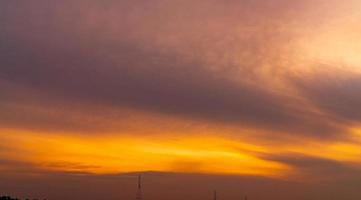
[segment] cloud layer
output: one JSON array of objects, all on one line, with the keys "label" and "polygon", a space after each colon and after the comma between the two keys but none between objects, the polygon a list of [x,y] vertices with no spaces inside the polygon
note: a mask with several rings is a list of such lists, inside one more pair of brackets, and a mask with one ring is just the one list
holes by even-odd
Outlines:
[{"label": "cloud layer", "polygon": [[[359,54],[361,47],[358,10],[361,6],[359,2],[350,0],[345,3],[324,0],[291,2],[282,0],[262,1],[169,1],[157,0],[151,3],[147,1],[105,1],[78,1],[50,2],[46,1],[32,2],[5,1],[0,3],[0,91],[0,138],[6,139],[9,133],[19,135],[19,140],[13,142],[32,140],[34,131],[45,139],[55,137],[65,138],[64,146],[70,145],[71,137],[90,137],[92,142],[80,141],[76,143],[93,149],[90,153],[99,154],[93,148],[94,138],[113,136],[117,138],[130,137],[137,140],[147,136],[166,146],[164,139],[219,138],[236,142],[235,146],[221,148],[222,152],[234,153],[238,156],[249,156],[266,165],[275,162],[293,169],[297,178],[316,175],[320,179],[330,176],[335,179],[348,178],[359,172],[361,161],[358,157],[361,153],[355,149],[360,148],[361,60]],[[27,162],[40,166],[49,160],[30,159],[35,153],[32,148],[0,145],[0,149],[6,148],[0,156],[7,164],[21,167]],[[179,160],[180,170],[199,172],[197,166],[210,164],[199,158],[189,161],[189,157],[182,154],[184,158]],[[60,171],[73,166],[89,166],[89,162],[69,163],[65,158],[64,162],[49,164]],[[177,150],[199,154],[184,143]],[[8,159],[17,151],[23,152],[23,157]],[[258,148],[244,149],[240,148],[245,142]],[[101,154],[104,163],[110,161],[107,155]],[[163,170],[147,165],[143,169]],[[38,148],[45,150],[50,147],[44,145]],[[228,158],[220,156],[226,164]],[[319,175],[320,171],[326,172],[325,176]],[[69,150],[71,155],[79,153]]]}]

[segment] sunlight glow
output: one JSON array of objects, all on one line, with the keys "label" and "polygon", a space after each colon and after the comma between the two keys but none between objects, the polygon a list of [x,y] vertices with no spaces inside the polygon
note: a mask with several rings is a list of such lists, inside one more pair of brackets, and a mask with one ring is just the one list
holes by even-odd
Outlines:
[{"label": "sunlight glow", "polygon": [[286,165],[273,161],[264,160],[257,157],[250,152],[254,151],[258,151],[262,149],[251,145],[234,142],[220,138],[154,138],[140,137],[135,138],[127,136],[107,137],[100,138],[94,137],[55,136],[30,133],[22,133],[18,132],[14,134],[1,135],[1,139],[7,143],[16,143],[11,152],[20,151],[23,153],[16,155],[12,154],[12,157],[22,161],[26,161],[48,170],[80,172],[103,174],[128,172],[135,171],[152,171],[175,172],[222,174],[244,174],[268,176],[280,176],[285,174],[290,168]]}]

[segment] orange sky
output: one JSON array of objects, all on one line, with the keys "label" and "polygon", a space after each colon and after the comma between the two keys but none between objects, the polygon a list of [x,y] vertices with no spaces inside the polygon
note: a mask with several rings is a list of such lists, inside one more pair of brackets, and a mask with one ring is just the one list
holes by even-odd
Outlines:
[{"label": "orange sky", "polygon": [[125,1],[110,1],[106,2],[77,0],[66,2],[0,2],[1,28],[0,38],[0,175],[20,175],[38,173],[45,175],[53,173],[87,173],[99,176],[146,171],[228,176],[257,176],[272,180],[319,183],[324,181],[331,183],[343,180],[352,182],[361,170],[361,57],[360,1],[355,0],[338,1],[334,0],[305,0],[294,2],[284,0],[196,1],[185,0]]}]

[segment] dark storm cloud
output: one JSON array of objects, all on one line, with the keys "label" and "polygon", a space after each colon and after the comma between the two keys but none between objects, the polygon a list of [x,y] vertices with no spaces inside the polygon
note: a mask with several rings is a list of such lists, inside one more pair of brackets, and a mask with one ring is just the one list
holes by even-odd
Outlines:
[{"label": "dark storm cloud", "polygon": [[[285,132],[319,136],[331,135],[339,130],[338,125],[324,123],[317,115],[292,108],[287,101],[294,100],[276,93],[262,82],[253,81],[250,72],[264,62],[269,62],[268,53],[277,49],[279,44],[268,44],[269,38],[280,38],[280,33],[267,33],[250,37],[242,43],[246,52],[252,54],[248,57],[241,57],[244,61],[240,81],[233,80],[228,77],[231,71],[211,70],[207,63],[189,56],[186,52],[170,49],[165,51],[153,43],[148,35],[156,35],[157,31],[143,31],[162,27],[157,21],[172,23],[161,19],[172,14],[162,11],[159,17],[155,12],[169,7],[180,13],[178,9],[172,8],[171,4],[164,8],[150,5],[144,2],[133,5],[125,2],[118,4],[113,2],[102,7],[93,3],[84,8],[77,3],[72,4],[48,3],[44,4],[30,3],[3,2],[3,17],[1,21],[4,30],[1,34],[0,58],[1,62],[0,79],[19,85],[41,91],[52,96],[73,101],[108,105],[116,107],[126,107],[205,120],[235,123],[241,126],[251,126]],[[252,8],[263,12],[261,19],[279,15],[271,10],[269,5],[258,7],[247,2],[245,10]],[[193,10],[191,16],[179,16],[189,20],[181,20],[176,21],[184,30],[194,27],[197,23],[187,28],[186,24],[196,18]],[[118,6],[120,11],[110,18],[104,17],[104,10],[111,12],[111,5]],[[16,121],[18,111],[5,112],[4,116],[11,121]],[[225,6],[216,14],[217,18],[225,14],[229,6]],[[235,20],[237,10],[233,10],[226,20]],[[192,43],[191,36],[185,35],[184,43]],[[71,8],[63,10],[65,5],[71,5]],[[248,14],[244,17],[248,20],[253,19]],[[74,126],[65,121],[64,126]],[[255,19],[255,27],[260,19]],[[151,28],[147,23],[156,25]],[[159,31],[160,37],[165,34]],[[217,11],[213,5],[209,7]],[[93,28],[92,23],[98,25]],[[223,69],[222,65],[217,67]]]}]

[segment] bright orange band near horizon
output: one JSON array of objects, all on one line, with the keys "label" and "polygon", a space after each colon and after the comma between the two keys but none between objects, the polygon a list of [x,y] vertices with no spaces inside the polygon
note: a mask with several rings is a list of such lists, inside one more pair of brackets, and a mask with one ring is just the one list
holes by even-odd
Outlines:
[{"label": "bright orange band near horizon", "polygon": [[147,137],[115,136],[107,137],[62,135],[48,135],[36,133],[7,131],[3,131],[0,135],[1,140],[4,141],[2,146],[6,146],[7,151],[0,153],[1,157],[10,158],[19,161],[25,161],[45,170],[79,172],[101,174],[107,174],[142,171],[180,172],[191,173],[224,174],[257,175],[276,177],[281,176],[291,169],[286,165],[278,162],[265,160],[253,155],[253,152],[261,152],[266,151],[262,147],[215,137],[181,137],[177,138],[155,137]]},{"label": "bright orange band near horizon", "polygon": [[152,136],[132,137],[128,135],[120,136],[77,136],[66,134],[54,135],[32,132],[25,132],[9,130],[2,130],[0,136],[2,142],[1,147],[0,157],[15,161],[25,162],[45,171],[58,171],[103,174],[109,174],[144,171],[177,172],[188,173],[222,174],[245,175],[253,175],[271,177],[286,178],[297,170],[285,163],[264,159],[261,155],[279,155],[296,154],[321,158],[357,165],[361,164],[361,151],[358,145],[349,143],[336,143],[328,144],[304,143],[300,145],[287,145],[276,147],[259,146],[245,142],[213,136],[205,137],[188,137],[184,136],[174,137],[163,137]]}]

